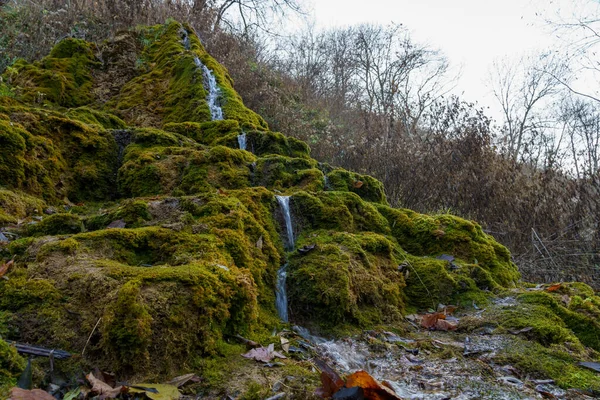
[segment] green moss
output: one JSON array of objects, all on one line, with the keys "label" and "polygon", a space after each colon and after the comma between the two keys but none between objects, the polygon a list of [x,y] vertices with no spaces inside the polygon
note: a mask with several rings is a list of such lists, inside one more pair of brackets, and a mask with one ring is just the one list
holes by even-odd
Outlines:
[{"label": "green moss", "polygon": [[110,129],[122,129],[126,128],[126,123],[116,116],[109,113],[103,112],[87,107],[80,107],[73,109],[69,109],[65,114],[66,117],[83,122],[89,125],[97,125],[103,128]]},{"label": "green moss", "polygon": [[386,198],[383,185],[381,182],[370,176],[366,175],[362,175],[341,169],[336,169],[327,174],[329,186],[332,190],[341,191],[350,191],[355,193],[365,200],[386,205],[388,204]]},{"label": "green moss", "polygon": [[530,376],[541,379],[553,379],[557,385],[565,389],[574,388],[592,391],[595,393],[600,393],[600,382],[597,377],[596,373],[577,366],[579,358],[573,355],[566,349],[560,346],[554,345],[549,347],[545,347],[538,343],[515,338],[510,345],[494,357],[495,362],[501,364],[508,364],[521,370]]},{"label": "green moss", "polygon": [[[144,60],[147,68],[123,87],[118,97],[109,103],[109,107],[113,108],[132,125],[160,127],[163,123],[202,122],[211,121],[211,116],[206,100],[207,92],[203,84],[203,71],[195,64],[194,57],[196,57],[213,72],[222,93],[221,103],[226,119],[235,120],[245,126],[266,128],[266,124],[262,118],[244,106],[241,99],[232,87],[232,81],[226,70],[208,55],[191,28],[173,21],[163,25],[145,28],[139,31],[139,39],[144,45],[140,58]],[[189,34],[191,49],[186,51],[182,43],[183,35],[186,30]]]},{"label": "green moss", "polygon": [[106,342],[106,346],[112,349],[122,367],[142,366],[146,364],[150,355],[148,350],[151,340],[152,331],[151,326],[152,318],[140,298],[141,280],[132,280],[125,283],[119,290],[115,304],[105,316],[104,335]]},{"label": "green moss", "polygon": [[93,52],[93,45],[82,40],[69,38],[60,42],[54,47],[49,56],[31,65],[23,60],[17,60],[4,76],[16,90],[18,98],[29,103],[40,103],[49,102],[66,107],[75,107],[89,104],[92,100],[91,90],[92,84],[91,69],[99,64],[95,59]]},{"label": "green moss", "polygon": [[524,303],[541,306],[561,319],[564,323],[583,344],[600,352],[600,324],[597,319],[597,316],[583,312],[571,310],[560,304],[556,297],[549,293],[541,292],[533,292],[520,295],[518,299]]},{"label": "green moss", "polygon": [[30,215],[39,214],[45,209],[46,205],[42,200],[18,191],[15,191],[0,189],[0,225],[11,223],[17,223],[19,219],[22,219]]},{"label": "green moss", "polygon": [[25,360],[21,357],[18,354],[15,347],[11,346],[0,338],[0,395],[4,396],[8,395],[9,390],[16,385],[16,379],[20,373],[25,369]]},{"label": "green moss", "polygon": [[6,130],[0,130],[16,141],[11,143],[22,143],[24,147],[8,145],[12,155],[2,158],[0,149],[0,168],[11,172],[2,184],[48,200],[62,199],[68,197],[76,201],[92,199],[104,199],[114,194],[114,171],[117,155],[117,148],[113,136],[98,125],[89,125],[67,118],[57,112],[19,106],[5,108],[11,117],[11,121],[0,121],[1,124],[7,123]]},{"label": "green moss", "polygon": [[392,234],[403,248],[411,254],[419,256],[437,256],[443,254],[448,254],[468,264],[475,264],[481,268],[472,269],[474,279],[481,284],[481,288],[490,290],[499,287],[513,287],[520,276],[516,266],[510,261],[510,254],[506,248],[498,243],[490,236],[484,233],[478,224],[458,217],[446,214],[431,216],[404,209],[394,209],[380,205],[378,209],[388,220],[392,230]]},{"label": "green moss", "polygon": [[315,249],[307,254],[292,253],[289,260],[288,292],[292,313],[295,319],[309,321],[327,328],[346,323],[353,323],[362,326],[369,326],[386,321],[390,322],[399,317],[404,307],[404,299],[401,291],[405,285],[402,274],[398,271],[396,256],[399,252],[392,242],[382,236],[373,233],[353,234],[328,231],[315,231],[311,235],[301,237],[298,245],[316,245]]},{"label": "green moss", "polygon": [[294,194],[291,201],[291,207],[299,229],[333,229],[351,232],[360,231],[369,231],[388,235],[390,231],[387,221],[373,204],[363,201],[359,196],[351,192],[320,192],[313,195],[301,191]]},{"label": "green moss", "polygon": [[296,188],[309,191],[315,191],[322,190],[324,178],[322,172],[316,168],[316,161],[310,159],[298,158],[291,158],[272,155],[259,158],[254,169],[253,184],[279,190],[285,190],[289,188]]},{"label": "green moss", "polygon": [[62,214],[55,214],[45,217],[40,223],[28,226],[28,234],[35,236],[54,235],[67,234],[73,234],[82,232],[84,228],[82,221],[77,215],[71,214]]}]

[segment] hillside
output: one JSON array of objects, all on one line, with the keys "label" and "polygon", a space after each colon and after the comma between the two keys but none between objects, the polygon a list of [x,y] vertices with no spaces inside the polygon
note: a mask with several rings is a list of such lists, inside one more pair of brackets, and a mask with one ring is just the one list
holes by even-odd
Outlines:
[{"label": "hillside", "polygon": [[[251,390],[256,377],[239,378],[239,371],[250,368],[239,356],[244,348],[233,339],[238,334],[266,345],[280,340],[270,333],[299,324],[320,335],[342,337],[373,329],[390,329],[431,342],[430,334],[409,324],[404,317],[450,303],[469,313],[487,306],[488,314],[460,319],[457,341],[488,328],[512,341],[496,360],[543,378],[553,378],[559,387],[599,391],[600,385],[594,372],[576,366],[577,361],[597,361],[600,348],[600,298],[583,283],[564,284],[555,290],[526,290],[536,285],[523,284],[508,251],[473,222],[451,215],[427,215],[388,206],[382,183],[372,178],[315,161],[305,143],[271,130],[259,115],[245,107],[228,74],[206,51],[191,28],[175,21],[122,33],[109,42],[95,44],[76,39],[64,39],[44,58],[32,64],[19,60],[5,71],[0,89],[0,257],[15,264],[0,282],[0,333],[4,339],[69,351],[77,356],[59,366],[66,374],[93,369],[115,372],[120,380],[157,381],[191,371],[204,378],[198,390],[220,394],[235,375],[241,392]],[[12,348],[0,339],[0,351],[7,355],[0,363],[0,380],[6,392],[25,365]],[[281,374],[305,376],[301,389],[312,392],[319,381],[307,358],[285,361]],[[34,365],[40,383],[48,362],[39,358]],[[497,298],[514,298],[516,308],[500,308]],[[506,332],[530,327],[526,339]]]}]

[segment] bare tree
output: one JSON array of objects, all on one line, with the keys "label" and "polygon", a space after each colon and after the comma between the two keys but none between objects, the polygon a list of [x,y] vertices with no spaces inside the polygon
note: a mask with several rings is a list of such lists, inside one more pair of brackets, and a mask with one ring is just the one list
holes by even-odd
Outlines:
[{"label": "bare tree", "polygon": [[[535,157],[531,157],[537,144],[543,142],[542,134],[555,125],[551,116],[548,105],[554,96],[561,92],[562,86],[555,77],[559,77],[563,80],[568,81],[568,68],[553,53],[541,53],[543,54],[525,56],[514,62],[505,59],[494,63],[489,80],[492,91],[502,109],[504,119],[503,124],[503,142],[504,150],[509,157],[515,160],[528,158],[528,161]],[[523,157],[524,152],[528,153],[529,157]]]},{"label": "bare tree", "polygon": [[567,133],[568,145],[571,157],[571,164],[575,172],[575,176],[581,179],[585,179],[596,176],[600,171],[600,107],[596,102],[576,97],[568,97],[563,103],[561,109],[563,119]]}]

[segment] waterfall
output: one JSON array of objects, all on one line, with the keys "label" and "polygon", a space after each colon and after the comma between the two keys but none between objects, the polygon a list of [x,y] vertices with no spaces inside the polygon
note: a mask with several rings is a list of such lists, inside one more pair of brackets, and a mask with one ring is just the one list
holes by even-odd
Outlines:
[{"label": "waterfall", "polygon": [[246,133],[242,131],[242,133],[237,137],[238,141],[239,147],[241,150],[246,150],[247,148],[247,142]]},{"label": "waterfall", "polygon": [[294,239],[293,228],[291,218],[290,210],[289,206],[290,196],[279,196],[279,194],[276,198],[282,210],[285,222],[287,235],[287,245],[286,250],[290,251],[294,249],[294,243],[295,245]]},{"label": "waterfall", "polygon": [[287,267],[287,263],[280,267],[277,274],[276,293],[276,304],[275,302],[276,309],[281,320],[288,323],[288,305],[286,289]]},{"label": "waterfall", "polygon": [[[276,288],[276,308],[280,318],[285,322],[288,322],[288,305],[286,289],[287,269],[287,263],[283,265],[278,269]],[[289,205],[290,196],[275,196],[281,208],[283,214],[286,227],[287,239],[287,243],[286,250],[290,251],[294,249],[294,240],[293,229]]]},{"label": "waterfall", "polygon": [[220,88],[219,88],[215,77],[212,71],[202,63],[198,56],[194,57],[194,61],[197,67],[202,69],[204,78],[204,83],[205,87],[208,91],[207,101],[209,106],[210,111],[212,120],[223,120],[224,118],[222,109],[219,105],[218,102],[221,92]]}]

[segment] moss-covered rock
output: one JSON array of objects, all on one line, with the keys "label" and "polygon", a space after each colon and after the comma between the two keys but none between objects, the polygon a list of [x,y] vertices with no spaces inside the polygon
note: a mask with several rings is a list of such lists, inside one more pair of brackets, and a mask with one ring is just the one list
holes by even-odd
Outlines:
[{"label": "moss-covered rock", "polygon": [[15,90],[18,98],[28,103],[37,103],[41,104],[48,102],[67,107],[75,107],[89,104],[92,100],[91,90],[92,86],[91,68],[99,65],[94,55],[94,44],[78,39],[69,38],[60,42],[54,47],[49,55],[38,62],[30,64],[20,59],[5,73],[5,77]]},{"label": "moss-covered rock", "polygon": [[84,228],[82,221],[77,215],[71,214],[64,214],[60,213],[48,216],[42,220],[39,224],[30,225],[28,228],[28,234],[36,236],[70,234],[74,234],[82,232]]}]

